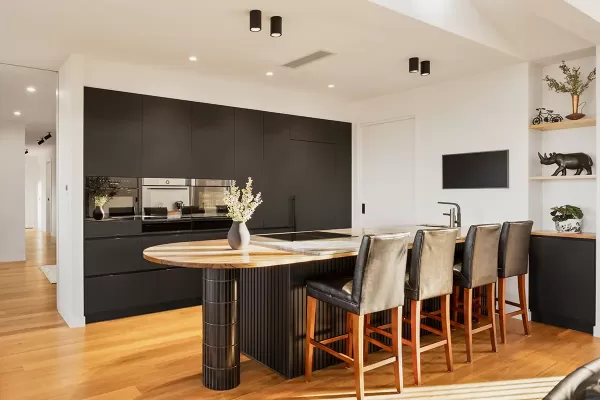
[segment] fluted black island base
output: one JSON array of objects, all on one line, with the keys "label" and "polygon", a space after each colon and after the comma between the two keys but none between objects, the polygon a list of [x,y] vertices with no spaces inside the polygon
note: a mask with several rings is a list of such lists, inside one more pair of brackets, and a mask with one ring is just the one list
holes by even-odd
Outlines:
[{"label": "fluted black island base", "polygon": [[239,325],[238,321],[239,309],[238,288],[240,271],[235,269],[205,269],[203,279],[203,366],[203,383],[205,387],[215,390],[228,390],[237,387],[240,383],[240,366]]}]

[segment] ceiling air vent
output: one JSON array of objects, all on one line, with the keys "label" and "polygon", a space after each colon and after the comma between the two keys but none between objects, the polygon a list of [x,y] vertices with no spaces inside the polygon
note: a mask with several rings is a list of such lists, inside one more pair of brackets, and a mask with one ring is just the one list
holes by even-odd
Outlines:
[{"label": "ceiling air vent", "polygon": [[335,54],[327,51],[318,51],[313,53],[292,61],[283,65],[286,67],[295,69],[308,64],[324,58]]}]

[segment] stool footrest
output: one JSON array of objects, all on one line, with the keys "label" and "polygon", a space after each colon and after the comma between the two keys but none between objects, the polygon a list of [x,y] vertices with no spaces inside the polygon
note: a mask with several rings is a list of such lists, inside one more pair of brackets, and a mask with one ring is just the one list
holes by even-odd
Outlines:
[{"label": "stool footrest", "polygon": [[473,334],[481,332],[485,330],[491,329],[492,328],[492,324],[490,323],[476,328],[472,330],[472,332]]},{"label": "stool footrest", "polygon": [[385,329],[381,327],[376,327],[371,325],[367,325],[365,328],[367,332],[368,335],[369,331],[380,334],[381,335],[387,337],[391,339],[392,338],[392,334],[382,329]]},{"label": "stool footrest", "polygon": [[346,363],[353,363],[354,359],[349,357],[345,354],[339,353],[332,349],[319,342],[318,342],[311,338],[310,343],[310,344],[324,351],[345,362]]},{"label": "stool footrest", "polygon": [[373,344],[376,346],[389,352],[392,352],[392,348],[377,340],[368,336],[366,336],[365,335],[364,340]]},{"label": "stool footrest", "polygon": [[437,342],[421,347],[418,349],[420,353],[439,347],[445,345],[447,342],[446,338]]},{"label": "stool footrest", "polygon": [[506,317],[509,318],[519,315],[523,315],[526,311],[521,309],[510,313],[508,313],[506,315]]},{"label": "stool footrest", "polygon": [[344,334],[339,336],[338,336],[327,339],[320,341],[321,344],[327,344],[335,342],[346,339],[348,339],[349,335],[348,334]]},{"label": "stool footrest", "polygon": [[377,368],[385,365],[390,364],[396,361],[396,357],[391,357],[386,359],[385,359],[366,366],[364,366],[364,371],[366,372]]}]

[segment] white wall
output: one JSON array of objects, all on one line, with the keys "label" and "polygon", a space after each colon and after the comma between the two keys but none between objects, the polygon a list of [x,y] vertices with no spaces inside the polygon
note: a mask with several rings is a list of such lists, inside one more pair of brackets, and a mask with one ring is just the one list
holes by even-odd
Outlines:
[{"label": "white wall", "polygon": [[[416,215],[419,223],[447,224],[449,219],[441,214],[447,211],[445,206],[437,205],[438,201],[458,202],[462,208],[462,222],[464,227],[474,224],[500,222],[511,220],[527,220],[529,215],[529,138],[527,129],[529,116],[529,64],[523,63],[481,74],[357,103],[353,107],[356,117],[354,121],[357,125],[372,122],[415,115],[416,122],[415,185]],[[509,189],[442,190],[442,154],[498,150],[509,149]],[[507,297],[513,300],[517,298],[516,282],[507,288]],[[360,210],[354,206],[354,225],[360,225]],[[360,204],[360,187],[355,193],[354,204]],[[360,142],[355,137],[355,146],[360,146]],[[358,185],[356,173],[353,184]]]},{"label": "white wall", "polygon": [[39,205],[41,193],[41,182],[39,161],[37,156],[28,154],[24,156],[25,166],[25,200],[24,204],[25,218],[25,228],[33,228],[40,229],[40,221],[39,216],[41,212]]},{"label": "white wall", "polygon": [[[354,107],[358,124],[414,115],[416,119],[416,216],[421,223],[447,223],[447,217],[441,216],[446,207],[438,205],[437,201],[450,201],[459,203],[463,209],[463,225],[509,220],[526,219],[528,215],[528,138],[527,134],[528,104],[528,65],[523,63],[487,73],[358,103]],[[442,155],[446,154],[509,149],[510,153],[509,189],[442,190]],[[358,222],[360,215],[354,215]],[[358,205],[361,199],[355,199]]]},{"label": "white wall", "polygon": [[25,246],[25,166],[24,154],[25,146],[25,130],[23,126],[6,122],[0,121],[0,187],[4,193],[0,198],[0,262],[21,261],[26,259]]},{"label": "white wall", "polygon": [[80,55],[71,55],[59,70],[58,129],[56,148],[57,170],[57,217],[57,259],[58,271],[57,304],[59,312],[70,327],[84,326],[85,322],[83,303],[84,299],[83,292],[83,198],[84,194],[83,181],[83,111],[84,57]]},{"label": "white wall", "polygon": [[337,120],[350,121],[352,116],[347,103],[335,98],[313,93],[285,90],[270,86],[242,82],[216,77],[201,75],[188,70],[177,70],[158,67],[130,64],[86,58],[85,67],[85,86],[179,99],[275,112]]}]

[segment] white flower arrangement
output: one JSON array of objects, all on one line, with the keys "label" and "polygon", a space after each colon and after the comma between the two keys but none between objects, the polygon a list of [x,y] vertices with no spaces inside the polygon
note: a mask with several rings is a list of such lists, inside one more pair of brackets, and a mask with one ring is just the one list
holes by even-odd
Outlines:
[{"label": "white flower arrangement", "polygon": [[260,191],[255,197],[252,193],[252,179],[249,177],[245,188],[240,190],[236,185],[235,180],[226,192],[224,197],[224,201],[228,209],[228,215],[233,221],[242,222],[248,221],[252,216],[258,206],[262,203],[261,195]]}]

